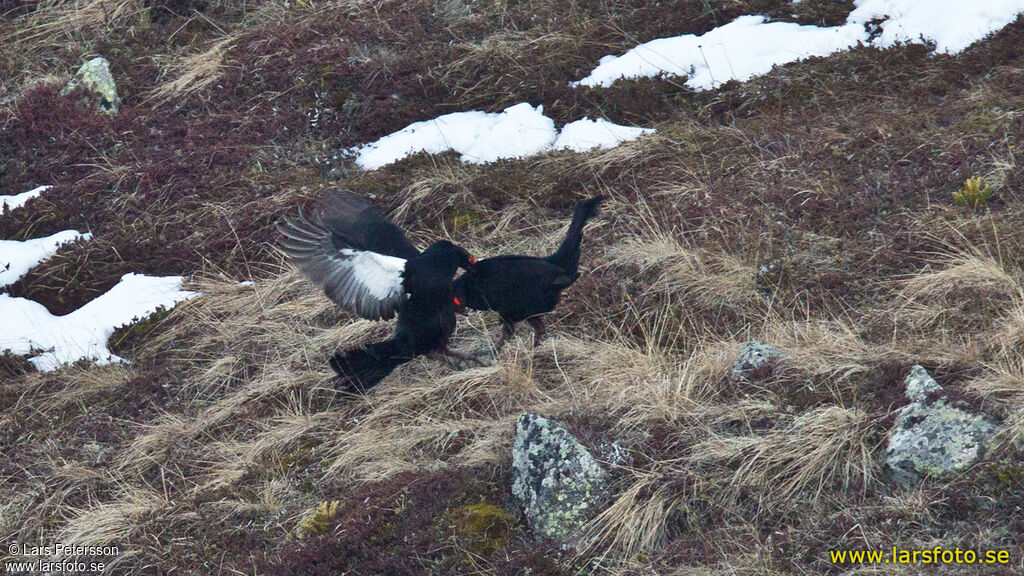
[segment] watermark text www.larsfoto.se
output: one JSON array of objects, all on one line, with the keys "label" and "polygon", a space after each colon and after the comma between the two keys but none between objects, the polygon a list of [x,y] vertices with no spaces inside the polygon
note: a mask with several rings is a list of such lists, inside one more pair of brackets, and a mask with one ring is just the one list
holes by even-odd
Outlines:
[{"label": "watermark text www.larsfoto.se", "polygon": [[1010,553],[1006,550],[963,550],[959,548],[947,549],[940,547],[925,550],[893,548],[886,550],[830,550],[830,559],[833,564],[955,564],[1003,565],[1010,563]]}]

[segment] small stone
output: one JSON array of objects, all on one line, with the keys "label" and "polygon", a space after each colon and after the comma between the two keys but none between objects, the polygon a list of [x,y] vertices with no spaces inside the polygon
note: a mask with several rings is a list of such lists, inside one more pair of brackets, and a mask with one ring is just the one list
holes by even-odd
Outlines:
[{"label": "small stone", "polygon": [[598,512],[607,499],[609,492],[609,474],[580,442],[565,429],[548,419],[533,413],[524,413],[516,420],[516,431],[513,446],[512,497],[523,510],[524,516],[537,539],[569,540]]},{"label": "small stone", "polygon": [[98,106],[100,111],[110,114],[115,114],[119,110],[120,101],[114,80],[110,70],[109,62],[103,57],[97,57],[85,63],[80,67],[75,76],[60,92],[61,97],[80,89],[85,93],[89,102]]},{"label": "small stone", "polygon": [[739,382],[745,381],[752,375],[768,366],[776,360],[786,356],[775,347],[756,341],[745,342],[732,368],[732,376],[734,381]]}]

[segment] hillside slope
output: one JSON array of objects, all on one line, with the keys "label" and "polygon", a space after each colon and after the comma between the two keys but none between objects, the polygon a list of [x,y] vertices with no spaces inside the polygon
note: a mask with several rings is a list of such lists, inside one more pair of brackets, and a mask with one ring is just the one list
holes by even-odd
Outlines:
[{"label": "hillside slope", "polygon": [[[601,59],[655,38],[708,31],[747,13],[804,24],[836,26],[852,11],[853,2],[760,0],[711,2],[555,2],[147,0],[0,3],[0,131],[0,195],[55,185],[22,208],[0,212],[0,239],[26,240],[70,229],[92,232],[92,240],[66,246],[4,290],[65,315],[110,289],[127,272],[186,275],[200,296],[116,332],[109,348],[131,364],[37,372],[19,355],[0,356],[0,542],[110,544],[118,551],[101,557],[111,574],[759,574],[1020,574],[1024,568],[1024,236],[1024,171],[1017,164],[1024,124],[1024,19],[952,56],[923,46],[864,47],[778,67],[764,75],[697,93],[673,77],[620,81],[608,87],[570,87]],[[338,187],[369,195],[419,242],[448,237],[481,258],[506,253],[547,254],[559,243],[576,200],[602,193],[609,198],[585,234],[580,278],[549,319],[551,338],[534,350],[526,328],[485,367],[459,370],[427,358],[404,365],[364,399],[337,395],[326,359],[335,351],[383,337],[391,327],[345,315],[285,263],[274,247],[276,219]],[[613,444],[625,454],[612,471],[616,495],[573,551],[535,542],[507,496],[513,422],[525,410],[555,418],[596,451]],[[457,153],[419,154],[373,171],[360,170],[343,151],[444,113],[473,110],[497,112],[520,102],[541,105],[558,126],[587,116],[657,131],[603,151],[557,151],[485,164],[462,163]],[[905,403],[903,381],[914,365],[925,366],[955,404],[994,421],[999,430],[984,457],[960,475],[900,489],[883,470],[887,433]],[[994,566],[837,566],[829,550],[893,548],[1007,550],[1011,563]],[[117,115],[96,114],[58,93],[81,63],[99,53],[109,59],[122,101]],[[740,383],[730,377],[733,361],[746,340],[766,341],[787,354],[774,368]],[[475,313],[460,321],[454,348],[484,350],[499,334],[496,317]],[[969,177],[981,177],[992,197],[968,207],[953,199]],[[336,501],[335,511],[310,524],[311,511]]]}]

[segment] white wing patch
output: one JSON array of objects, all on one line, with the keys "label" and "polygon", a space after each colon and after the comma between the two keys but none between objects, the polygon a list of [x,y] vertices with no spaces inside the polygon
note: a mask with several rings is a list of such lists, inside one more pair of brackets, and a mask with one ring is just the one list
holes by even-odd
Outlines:
[{"label": "white wing patch", "polygon": [[343,258],[349,262],[353,269],[354,280],[365,288],[367,292],[375,298],[381,300],[389,299],[397,293],[402,293],[402,274],[406,260],[373,252],[355,250],[346,248],[340,250]]},{"label": "white wing patch", "polygon": [[285,217],[278,227],[283,236],[281,247],[297,266],[314,282],[322,286],[327,296],[341,307],[367,319],[389,319],[394,317],[400,304],[406,297],[403,286],[403,275],[406,259],[354,248],[338,248],[332,233],[319,225],[308,220],[301,213],[297,219]]}]

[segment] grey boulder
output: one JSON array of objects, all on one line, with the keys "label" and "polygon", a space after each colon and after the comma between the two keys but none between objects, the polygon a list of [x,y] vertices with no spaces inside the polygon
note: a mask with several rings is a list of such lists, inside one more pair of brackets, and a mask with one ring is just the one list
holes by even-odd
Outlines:
[{"label": "grey boulder", "polygon": [[732,367],[732,379],[736,382],[742,382],[747,380],[752,376],[767,367],[785,355],[774,347],[757,341],[750,341],[744,343],[740,353]]},{"label": "grey boulder", "polygon": [[906,395],[913,401],[900,410],[898,418],[888,438],[886,465],[891,477],[901,486],[911,486],[926,478],[946,478],[964,470],[983,455],[995,427],[982,416],[971,414],[949,404],[944,396],[935,400],[930,399],[943,391],[941,387],[920,365],[915,365],[905,380]]},{"label": "grey boulder", "polygon": [[102,57],[98,57],[83,63],[72,80],[61,90],[60,95],[64,96],[80,90],[89,104],[97,106],[100,111],[111,114],[115,114],[119,110],[120,101],[108,61]]},{"label": "grey boulder", "polygon": [[569,541],[599,510],[607,500],[609,493],[609,474],[594,457],[573,435],[551,420],[533,413],[524,413],[517,418],[513,449],[512,496],[520,507],[536,538]]}]

